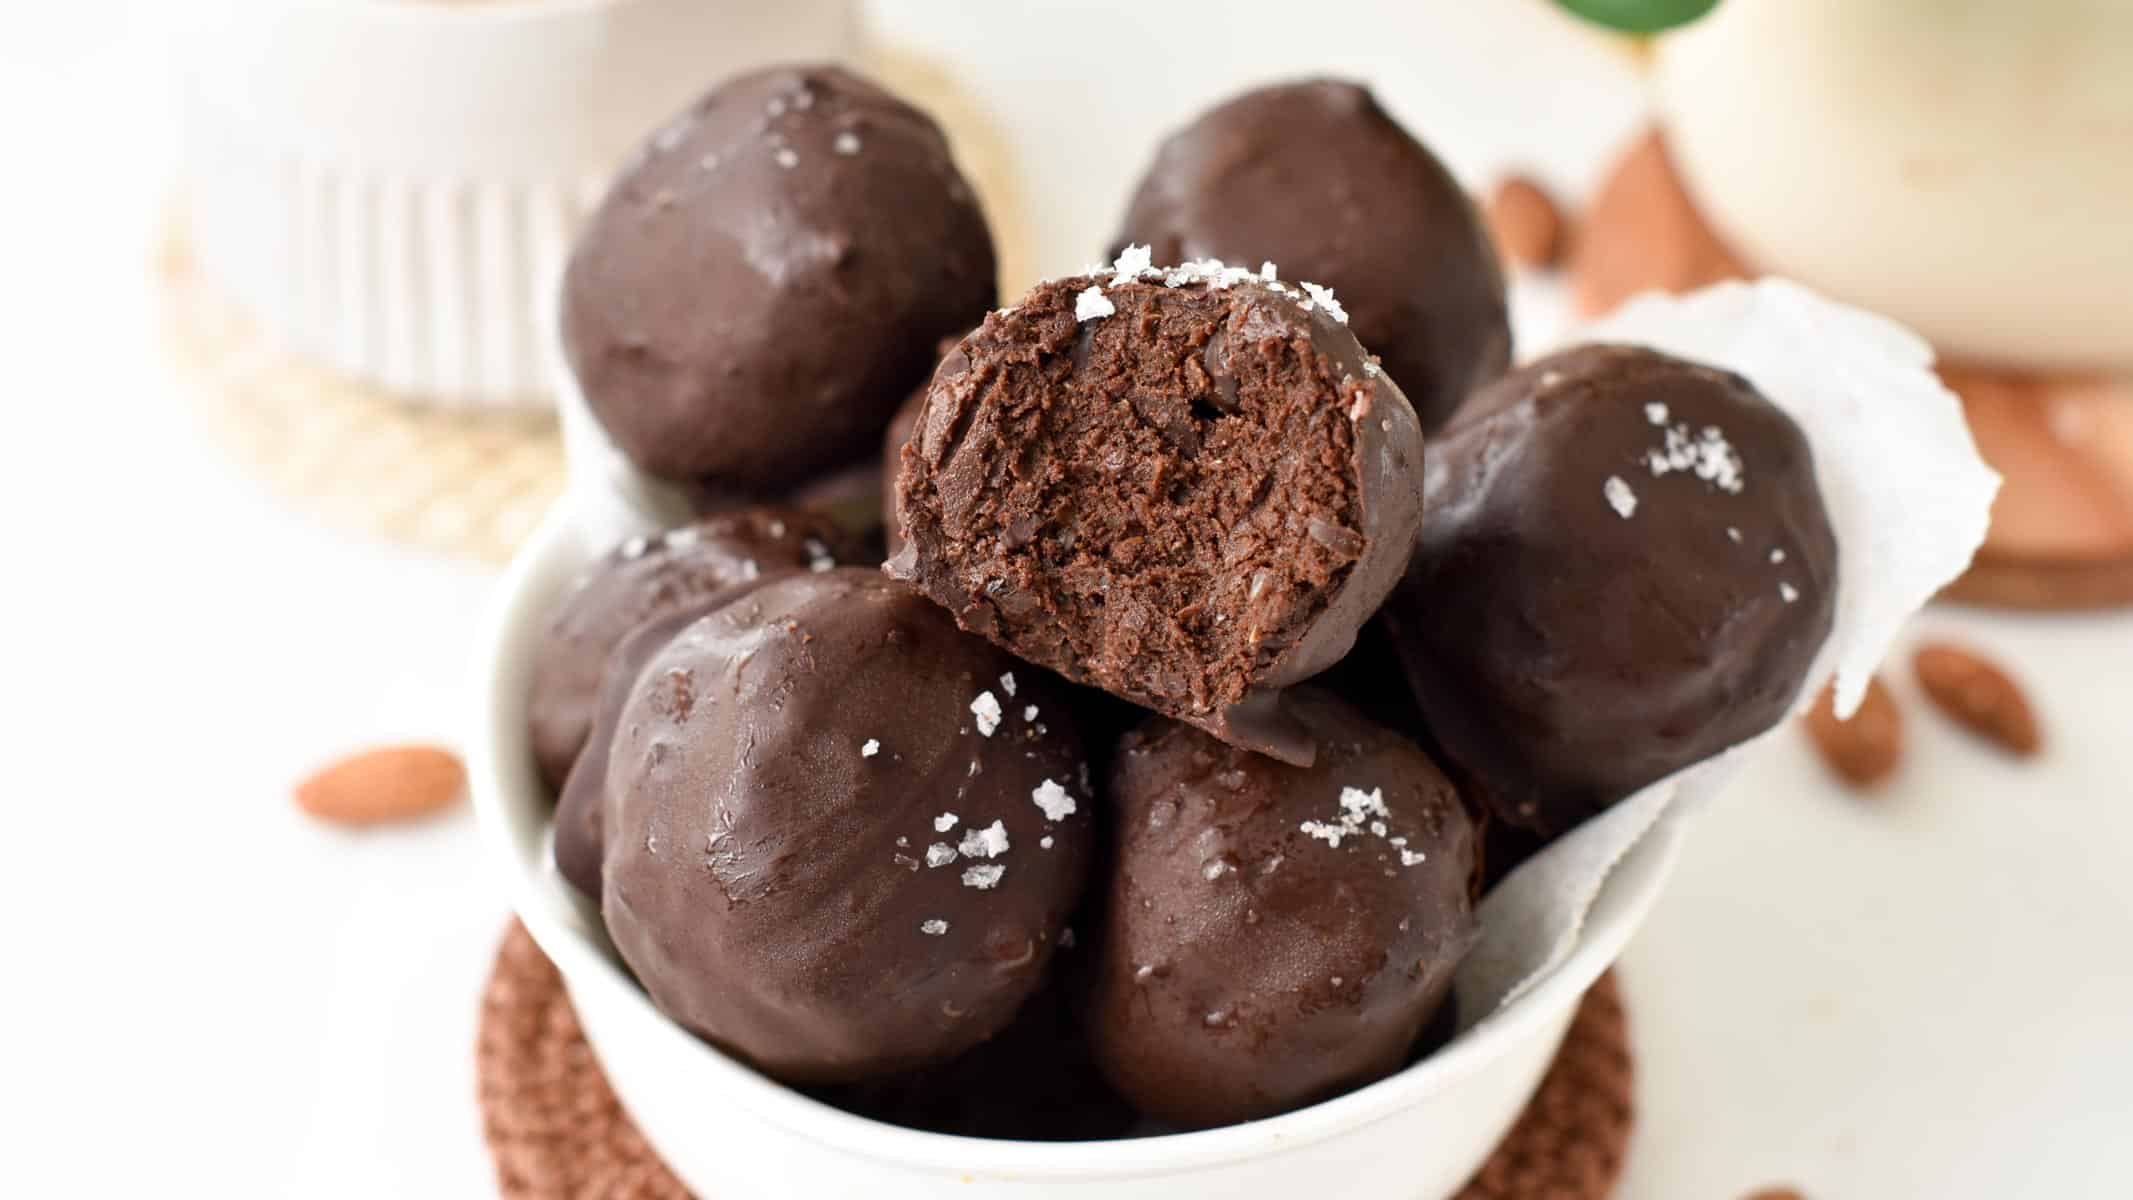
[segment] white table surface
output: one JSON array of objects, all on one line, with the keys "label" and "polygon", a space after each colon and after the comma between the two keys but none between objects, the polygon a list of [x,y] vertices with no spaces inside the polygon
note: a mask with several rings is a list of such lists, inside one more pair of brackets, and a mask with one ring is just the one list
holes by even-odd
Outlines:
[{"label": "white table surface", "polygon": [[[0,195],[0,308],[14,425],[0,492],[10,569],[0,647],[11,754],[7,863],[0,876],[10,969],[0,990],[0,1115],[9,1195],[478,1196],[494,1190],[474,1107],[471,1049],[479,986],[506,913],[463,812],[419,827],[350,836],[302,819],[287,800],[293,780],[341,751],[400,736],[454,741],[486,571],[345,537],[281,506],[206,441],[158,355],[148,262],[172,142],[156,79],[115,6],[49,5],[15,17],[17,37],[0,40],[0,130],[15,168]],[[2133,616],[2044,620],[1935,609],[1919,625],[1986,645],[2030,681],[2051,745],[2038,764],[2014,766],[1907,703],[1912,750],[1897,786],[1869,802],[1831,786],[1801,740],[1790,736],[1704,817],[1673,886],[1624,964],[1638,1056],[1639,1121],[1623,1198],[1707,1200],[1787,1181],[1817,1200],[2133,1195]],[[1579,150],[1521,123],[1493,161],[1575,162]],[[1456,158],[1470,177],[1492,166],[1475,133]]]}]

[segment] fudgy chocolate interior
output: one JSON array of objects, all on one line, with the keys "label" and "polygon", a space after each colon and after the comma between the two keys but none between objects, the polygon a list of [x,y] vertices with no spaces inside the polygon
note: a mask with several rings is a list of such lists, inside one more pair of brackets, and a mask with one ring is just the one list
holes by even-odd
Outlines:
[{"label": "fudgy chocolate interior", "polygon": [[1313,323],[1293,299],[1252,286],[1212,288],[1133,284],[1108,290],[1114,313],[1084,322],[1075,318],[1075,295],[1093,281],[1069,279],[1042,287],[1015,310],[992,318],[940,368],[935,391],[972,376],[949,402],[930,406],[913,451],[936,464],[937,499],[916,520],[937,521],[942,557],[962,570],[961,587],[983,597],[1025,655],[1069,671],[1083,663],[1103,686],[1166,711],[1207,712],[1236,704],[1306,630],[1365,546],[1355,420],[1342,400],[1343,366],[1315,345]]}]

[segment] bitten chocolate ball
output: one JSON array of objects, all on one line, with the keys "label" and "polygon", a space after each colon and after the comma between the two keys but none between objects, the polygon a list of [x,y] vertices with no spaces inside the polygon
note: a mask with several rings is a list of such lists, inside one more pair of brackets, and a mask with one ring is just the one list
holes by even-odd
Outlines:
[{"label": "bitten chocolate ball", "polygon": [[1831,627],[1837,579],[1836,545],[1817,485],[1810,446],[1791,419],[1735,374],[1634,347],[1600,345],[1560,352],[1522,368],[1480,393],[1427,455],[1427,518],[1402,587],[1382,612],[1429,728],[1468,790],[1506,821],[1547,834],[1557,834],[1650,783],[1762,732],[1786,715]]},{"label": "bitten chocolate ball", "polygon": [[1338,1094],[1397,1070],[1443,999],[1474,931],[1469,890],[1477,856],[1476,833],[1450,782],[1421,749],[1314,687],[1293,694],[1290,705],[1321,745],[1317,763],[1302,769],[1239,750],[1175,722],[1157,719],[1125,739],[1109,774],[1116,850],[1098,966],[1091,1029],[1098,1065],[1116,1088],[1146,1114],[1184,1126],[1207,1126],[1263,1117]]},{"label": "bitten chocolate ball", "polygon": [[1348,310],[1355,335],[1405,391],[1428,432],[1440,428],[1473,390],[1506,370],[1511,343],[1503,278],[1487,231],[1468,195],[1432,154],[1381,109],[1367,89],[1341,81],[1316,80],[1255,89],[1212,109],[1166,140],[1137,188],[1119,236],[1119,245],[1148,244],[1159,262],[1211,257],[1252,264],[1271,259],[1286,276],[1313,280],[1332,288]]},{"label": "bitten chocolate ball", "polygon": [[1291,286],[1212,263],[1163,271],[1122,256],[1116,272],[1049,282],[987,320],[938,367],[897,481],[897,514],[906,543],[888,567],[955,613],[959,622],[1030,661],[1289,762],[1309,763],[1313,747],[1300,725],[1280,712],[1278,691],[1336,663],[1397,579],[1420,521],[1421,433],[1412,408],[1347,331],[1337,299],[1311,284]]},{"label": "bitten chocolate ball", "polygon": [[957,629],[939,607],[874,571],[843,569],[774,579],[685,628],[648,660],[616,725],[607,777],[603,912],[613,942],[659,1008],[680,1024],[790,1083],[849,1083],[943,1062],[1001,1030],[1037,987],[1089,870],[1091,800],[1073,720],[1054,682]]},{"label": "bitten chocolate ball", "polygon": [[804,478],[870,455],[895,405],[923,378],[935,340],[972,326],[993,303],[995,263],[989,231],[939,129],[927,116],[865,80],[834,66],[778,67],[730,79],[704,96],[642,145],[578,237],[563,284],[562,328],[565,351],[593,413],[624,453],[651,474],[749,496],[781,495]]},{"label": "bitten chocolate ball", "polygon": [[661,535],[631,539],[611,551],[567,594],[534,644],[527,712],[530,743],[543,778],[553,789],[562,785],[586,741],[609,654],[630,630],[662,615],[696,608],[732,587],[776,570],[820,568],[865,560],[865,554],[831,520],[796,509],[754,508],[725,512]]}]

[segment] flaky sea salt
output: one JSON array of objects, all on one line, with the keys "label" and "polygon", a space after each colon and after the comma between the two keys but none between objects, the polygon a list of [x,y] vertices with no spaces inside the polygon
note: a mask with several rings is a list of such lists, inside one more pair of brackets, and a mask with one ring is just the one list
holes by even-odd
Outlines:
[{"label": "flaky sea salt", "polygon": [[1112,263],[1113,275],[1110,286],[1117,286],[1138,280],[1143,273],[1152,269],[1152,251],[1149,245],[1127,245]]},{"label": "flaky sea salt", "polygon": [[1608,503],[1622,519],[1628,519],[1632,517],[1636,509],[1638,501],[1635,494],[1626,482],[1618,476],[1610,475],[1603,484],[1603,492]]},{"label": "flaky sea salt", "polygon": [[1006,869],[1004,865],[991,864],[967,867],[962,874],[961,881],[966,886],[982,890],[988,890],[996,886],[1004,875]]},{"label": "flaky sea salt", "polygon": [[810,571],[820,573],[834,569],[836,562],[827,545],[817,539],[809,538],[804,541],[803,547],[810,557]]},{"label": "flaky sea salt", "polygon": [[[1402,865],[1410,867],[1425,861],[1422,853],[1404,849],[1408,840],[1405,836],[1389,836],[1390,810],[1384,801],[1381,787],[1367,791],[1344,785],[1339,796],[1340,818],[1331,822],[1305,821],[1299,825],[1300,831],[1312,838],[1324,841],[1336,850],[1348,839],[1362,837],[1366,831],[1399,851]],[[1219,876],[1211,867],[1205,876],[1212,881]]]},{"label": "flaky sea salt", "polygon": [[1006,852],[1010,847],[1009,837],[1001,821],[997,820],[984,829],[968,828],[958,847],[959,853],[968,858],[994,858]]},{"label": "flaky sea salt", "polygon": [[999,679],[1002,689],[1009,698],[1015,697],[1017,685],[1012,672],[1002,673]]},{"label": "flaky sea salt", "polygon": [[1774,548],[1770,551],[1769,558],[1769,562],[1774,565],[1783,563],[1786,559],[1785,551],[1781,548]]},{"label": "flaky sea salt", "polygon": [[954,827],[958,823],[959,817],[955,812],[944,812],[934,819],[934,827],[936,831],[945,833]]},{"label": "flaky sea salt", "polygon": [[880,740],[870,738],[863,743],[860,749],[861,757],[870,758],[876,756],[880,750]]},{"label": "flaky sea salt", "polygon": [[925,857],[926,866],[936,868],[950,864],[956,860],[958,854],[954,848],[941,841],[928,845]]},{"label": "flaky sea salt", "polygon": [[1664,426],[1669,418],[1669,410],[1666,404],[1659,402],[1650,402],[1645,405],[1645,412],[1649,423],[1655,426]]},{"label": "flaky sea salt", "polygon": [[1796,588],[1788,582],[1780,582],[1779,587],[1779,592],[1783,601],[1788,604],[1792,604],[1798,600],[1800,594]]},{"label": "flaky sea salt", "polygon": [[1075,313],[1078,323],[1113,315],[1116,310],[1113,304],[1098,286],[1092,286],[1077,294]]},{"label": "flaky sea salt", "polygon": [[1338,322],[1344,324],[1349,320],[1343,306],[1336,300],[1332,290],[1312,282],[1304,282],[1299,285],[1310,298],[1303,306],[1308,310],[1315,304]]},{"label": "flaky sea salt", "polygon": [[785,169],[794,169],[798,164],[798,154],[789,147],[782,147],[775,151],[773,157],[778,166]]},{"label": "flaky sea salt", "polygon": [[1047,819],[1055,822],[1063,820],[1077,811],[1077,803],[1062,785],[1047,777],[1032,792],[1032,800],[1044,813]]},{"label": "flaky sea salt", "polygon": [[1023,710],[1024,721],[1034,723],[1040,711],[1037,705],[1031,704],[1025,706]]},{"label": "flaky sea salt", "polygon": [[971,703],[969,708],[975,718],[978,730],[984,736],[990,737],[997,729],[1002,719],[1002,709],[996,697],[989,691],[983,691]]},{"label": "flaky sea salt", "polygon": [[922,922],[920,926],[921,933],[932,936],[942,936],[950,929],[947,921],[937,918],[932,918]]},{"label": "flaky sea salt", "polygon": [[837,134],[832,143],[833,152],[841,156],[855,156],[860,152],[862,144],[857,134],[847,130]]},{"label": "flaky sea salt", "polygon": [[1737,528],[1729,526],[1726,531],[1729,540],[1739,544],[1742,540],[1742,534]]},{"label": "flaky sea salt", "polygon": [[1697,434],[1685,422],[1664,427],[1665,445],[1646,452],[1646,463],[1654,478],[1685,471],[1730,494],[1739,494],[1745,486],[1744,464],[1739,454],[1717,426],[1706,426]]}]

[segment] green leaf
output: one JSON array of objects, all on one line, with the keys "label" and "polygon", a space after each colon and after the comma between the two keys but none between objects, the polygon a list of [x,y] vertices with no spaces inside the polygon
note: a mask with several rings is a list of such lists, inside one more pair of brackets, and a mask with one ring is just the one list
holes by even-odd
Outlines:
[{"label": "green leaf", "polygon": [[1590,21],[1625,33],[1646,34],[1655,33],[1689,23],[1703,16],[1716,6],[1719,0],[1556,0],[1562,7]]}]

